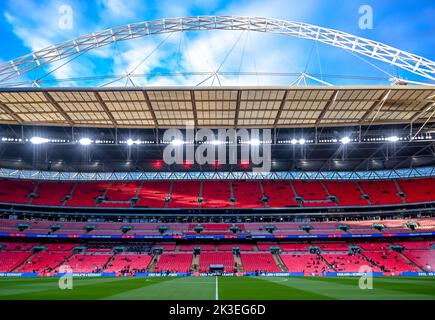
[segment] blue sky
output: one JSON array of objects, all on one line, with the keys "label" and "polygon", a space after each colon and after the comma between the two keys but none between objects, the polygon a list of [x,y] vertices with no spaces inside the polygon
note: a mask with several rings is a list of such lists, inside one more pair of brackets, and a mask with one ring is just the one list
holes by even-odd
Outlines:
[{"label": "blue sky", "polygon": [[[267,1],[261,0],[239,1],[195,0],[173,1],[104,0],[73,1],[69,0],[5,0],[0,2],[0,36],[1,40],[0,63],[39,49],[100,30],[125,24],[162,18],[198,15],[228,15],[261,16],[308,23],[339,30],[374,40],[435,60],[435,4],[433,0],[375,0],[309,0],[299,1],[287,0]],[[100,85],[107,83],[111,79],[100,79],[65,81],[59,80],[110,75],[123,75],[135,69],[135,74],[147,76],[132,79],[136,85],[194,85],[204,80],[206,76],[185,74],[177,77],[157,76],[158,73],[175,72],[215,72],[228,55],[220,70],[224,72],[278,72],[299,73],[305,71],[334,84],[386,84],[385,79],[392,75],[418,81],[427,81],[422,78],[389,65],[368,59],[383,72],[343,50],[305,40],[290,37],[250,32],[214,31],[172,34],[156,51],[155,49],[167,36],[154,36],[129,41],[94,50],[57,69],[58,65],[47,66],[12,81],[28,81],[41,78],[46,81],[43,85],[69,86]],[[274,76],[241,76],[223,75],[218,78],[223,85],[289,84],[296,80],[295,76],[278,77]],[[362,30],[358,23],[360,17],[359,8],[363,5],[370,5],[373,9],[373,29]],[[59,8],[64,5],[72,7],[72,29],[59,29]],[[218,85],[217,78],[210,78],[204,85]],[[123,86],[126,80],[123,79],[111,85]],[[340,76],[359,76],[353,79]],[[366,77],[380,78],[368,81]],[[331,77],[324,75],[338,75]]]}]

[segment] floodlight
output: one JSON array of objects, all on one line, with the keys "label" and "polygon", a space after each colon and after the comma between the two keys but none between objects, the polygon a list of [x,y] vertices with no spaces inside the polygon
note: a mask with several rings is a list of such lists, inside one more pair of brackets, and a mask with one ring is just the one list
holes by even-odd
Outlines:
[{"label": "floodlight", "polygon": [[252,139],[251,141],[250,139],[250,144],[256,146],[260,145],[261,141],[260,143],[260,140],[256,139]]},{"label": "floodlight", "polygon": [[92,140],[88,138],[81,138],[79,141],[80,144],[83,145],[90,145],[92,142]]},{"label": "floodlight", "polygon": [[44,138],[40,137],[32,137],[30,140],[31,143],[34,144],[41,144],[49,142],[49,139]]},{"label": "floodlight", "polygon": [[340,140],[342,144],[347,144],[351,142],[351,139],[348,137],[344,137]]},{"label": "floodlight", "polygon": [[180,146],[180,145],[184,144],[184,141],[177,139],[173,139],[175,140],[172,140],[171,144],[176,146]]},{"label": "floodlight", "polygon": [[399,139],[400,138],[396,136],[392,136],[385,139],[388,141],[393,142],[397,142]]}]

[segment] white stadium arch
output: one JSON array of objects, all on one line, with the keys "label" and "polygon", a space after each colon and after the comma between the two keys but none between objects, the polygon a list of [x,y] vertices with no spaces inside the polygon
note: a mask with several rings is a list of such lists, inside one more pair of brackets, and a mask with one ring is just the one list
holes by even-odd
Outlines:
[{"label": "white stadium arch", "polygon": [[136,23],[104,30],[64,42],[11,60],[0,65],[0,85],[16,77],[35,69],[96,48],[123,41],[158,34],[204,30],[246,30],[258,32],[287,35],[316,41],[372,58],[395,66],[435,82],[435,62],[424,57],[407,52],[379,42],[359,37],[340,31],[304,23],[260,17],[224,16],[199,16],[195,17],[168,18]]}]

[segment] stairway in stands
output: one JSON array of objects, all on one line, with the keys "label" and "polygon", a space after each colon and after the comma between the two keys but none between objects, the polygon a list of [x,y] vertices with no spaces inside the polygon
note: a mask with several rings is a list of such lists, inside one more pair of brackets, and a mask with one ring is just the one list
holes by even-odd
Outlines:
[{"label": "stairway in stands", "polygon": [[274,253],[276,254],[273,254],[274,259],[277,265],[280,267],[281,271],[286,272],[288,272],[288,268],[287,268],[279,255],[280,254]]},{"label": "stairway in stands", "polygon": [[418,270],[422,272],[427,272],[418,265],[412,261],[405,255],[401,252],[398,252],[398,253],[404,260],[408,262],[408,264],[412,265],[413,266]]},{"label": "stairway in stands", "polygon": [[30,261],[37,253],[38,252],[35,252],[32,254],[26,259],[21,263],[15,267],[15,268],[10,271],[11,272],[17,272],[17,270],[18,270],[24,265]]},{"label": "stairway in stands", "polygon": [[148,272],[153,272],[161,256],[160,254],[155,254],[152,260],[147,269]]},{"label": "stairway in stands", "polygon": [[237,272],[241,272],[240,273],[244,272],[244,270],[242,262],[240,258],[240,256],[234,255],[234,260],[237,266]]},{"label": "stairway in stands", "polygon": [[193,257],[190,269],[191,272],[195,272],[199,270],[199,263],[200,255],[193,255]]}]

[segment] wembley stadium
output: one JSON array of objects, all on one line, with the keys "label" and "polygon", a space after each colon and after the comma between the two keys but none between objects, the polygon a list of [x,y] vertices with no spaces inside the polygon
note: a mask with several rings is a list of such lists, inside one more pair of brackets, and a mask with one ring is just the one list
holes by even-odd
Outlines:
[{"label": "wembley stadium", "polygon": [[[198,16],[158,19],[92,32],[0,63],[0,300],[56,299],[235,300],[412,299],[435,300],[435,63],[432,56],[424,57],[382,43],[321,26],[269,18],[238,16]],[[134,69],[120,77],[116,75],[58,79],[58,84],[40,75],[43,70],[52,72],[85,53],[136,39],[168,36],[189,33],[237,33],[242,43],[244,32],[269,34],[291,42],[293,38],[358,56],[372,64],[389,66],[401,72],[385,81],[369,76],[344,80],[303,71],[288,83],[226,83],[234,74],[222,71],[189,74],[204,80],[178,85],[148,85],[155,77],[142,86]],[[360,277],[368,277],[367,291],[357,285]],[[239,70],[237,76],[256,77],[260,75]]]}]

